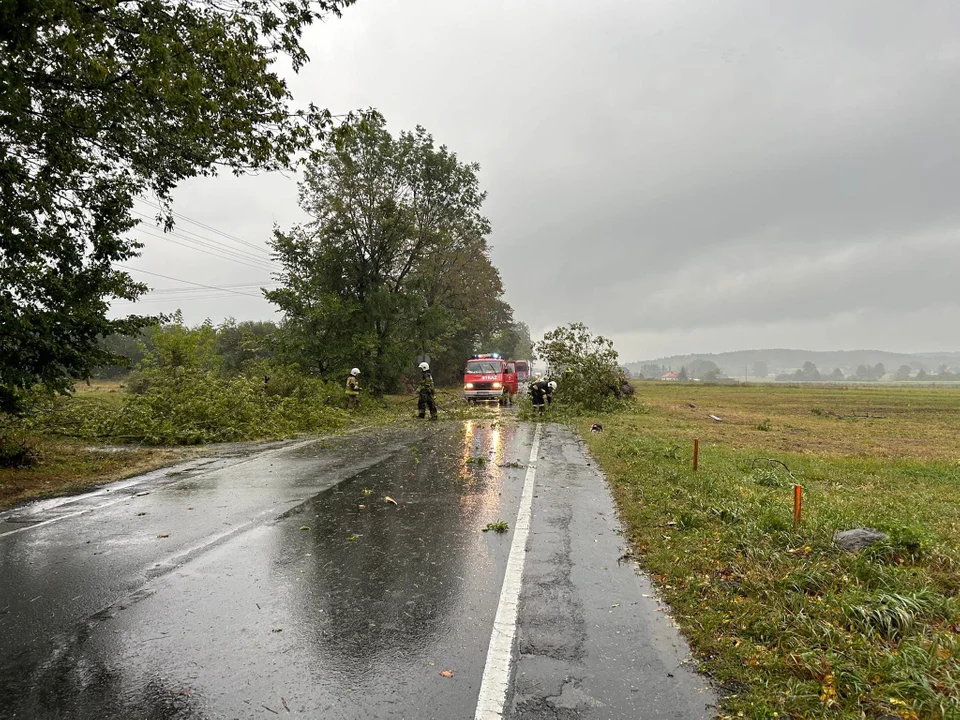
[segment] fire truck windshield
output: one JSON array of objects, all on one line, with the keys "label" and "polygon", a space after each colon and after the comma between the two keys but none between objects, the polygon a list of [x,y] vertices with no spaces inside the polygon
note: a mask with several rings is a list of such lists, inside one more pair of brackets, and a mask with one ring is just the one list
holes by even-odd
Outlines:
[{"label": "fire truck windshield", "polygon": [[473,374],[500,374],[502,365],[498,362],[482,361],[471,361],[467,363],[466,369],[466,373]]}]

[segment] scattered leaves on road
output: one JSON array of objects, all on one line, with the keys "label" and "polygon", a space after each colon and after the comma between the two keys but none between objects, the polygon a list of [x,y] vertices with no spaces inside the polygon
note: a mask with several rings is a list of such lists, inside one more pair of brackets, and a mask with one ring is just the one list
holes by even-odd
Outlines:
[{"label": "scattered leaves on road", "polygon": [[386,503],[392,504],[396,506],[398,506],[398,504],[395,500],[388,496],[387,495],[384,499]]},{"label": "scattered leaves on road", "polygon": [[347,540],[351,542],[354,542],[359,539],[360,536],[355,534],[348,537]]},{"label": "scattered leaves on road", "polygon": [[157,536],[159,540],[160,539],[164,539],[169,538],[169,534],[161,534]]},{"label": "scattered leaves on road", "polygon": [[493,531],[500,534],[505,533],[509,530],[509,524],[502,520],[498,520],[497,522],[493,523],[488,523],[486,527],[481,530],[484,532]]},{"label": "scattered leaves on road", "polygon": [[368,495],[372,494],[373,491],[370,489],[363,489],[362,492],[363,495]]},{"label": "scattered leaves on road", "polygon": [[309,526],[303,525],[299,528],[302,531],[306,531],[310,529]]},{"label": "scattered leaves on road", "polygon": [[445,670],[440,672],[441,677],[450,678],[454,677],[454,673],[449,670]]}]

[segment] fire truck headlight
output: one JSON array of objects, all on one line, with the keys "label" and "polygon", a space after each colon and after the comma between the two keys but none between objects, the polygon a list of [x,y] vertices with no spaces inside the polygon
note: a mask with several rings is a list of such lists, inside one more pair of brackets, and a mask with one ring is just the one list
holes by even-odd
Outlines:
[{"label": "fire truck headlight", "polygon": [[464,385],[464,389],[466,390],[473,389],[474,386],[473,383],[467,383]]},{"label": "fire truck headlight", "polygon": [[498,389],[502,387],[502,384],[499,382],[494,382],[492,386],[493,388]]}]

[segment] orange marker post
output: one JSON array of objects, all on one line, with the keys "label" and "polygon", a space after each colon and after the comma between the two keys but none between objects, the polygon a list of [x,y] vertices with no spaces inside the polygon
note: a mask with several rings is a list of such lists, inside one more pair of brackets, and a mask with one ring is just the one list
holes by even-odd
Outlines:
[{"label": "orange marker post", "polygon": [[802,485],[794,485],[794,520],[793,524],[795,529],[798,526],[801,520],[802,500]]},{"label": "orange marker post", "polygon": [[699,439],[695,438],[693,448],[693,470],[697,472],[698,466]]}]

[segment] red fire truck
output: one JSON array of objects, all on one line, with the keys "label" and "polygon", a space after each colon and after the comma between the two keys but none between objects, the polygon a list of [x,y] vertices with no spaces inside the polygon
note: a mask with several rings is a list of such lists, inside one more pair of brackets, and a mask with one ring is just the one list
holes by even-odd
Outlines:
[{"label": "red fire truck", "polygon": [[467,363],[464,375],[464,397],[468,402],[497,401],[502,404],[510,403],[519,390],[516,362],[502,359],[498,353],[474,355]]}]

